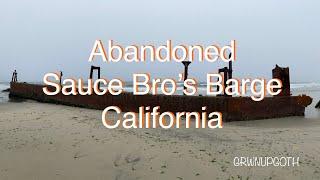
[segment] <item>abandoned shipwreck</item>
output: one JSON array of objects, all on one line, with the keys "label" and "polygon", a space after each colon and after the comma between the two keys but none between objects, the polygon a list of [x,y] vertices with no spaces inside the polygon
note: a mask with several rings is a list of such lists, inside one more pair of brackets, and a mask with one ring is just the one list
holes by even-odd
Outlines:
[{"label": "abandoned shipwreck", "polygon": [[[178,111],[197,112],[202,113],[201,109],[205,106],[207,112],[221,112],[223,115],[223,121],[237,121],[263,119],[292,116],[304,116],[306,106],[311,105],[312,99],[307,95],[292,96],[290,90],[290,83],[289,68],[284,68],[277,66],[272,71],[273,77],[282,80],[282,90],[280,94],[276,96],[264,98],[262,101],[252,101],[250,97],[234,97],[226,95],[218,96],[208,96],[164,95],[134,95],[133,93],[125,92],[115,96],[108,93],[102,96],[94,94],[87,96],[76,95],[72,96],[66,96],[61,93],[53,96],[48,96],[43,91],[44,86],[49,89],[54,87],[37,84],[22,83],[17,81],[17,71],[14,71],[11,83],[10,84],[10,97],[15,97],[35,100],[40,102],[53,103],[81,107],[103,110],[105,108],[109,106],[116,106],[127,112],[130,111],[135,112],[142,106],[149,106],[152,108],[157,106],[161,106],[161,111],[180,112]],[[228,78],[232,78],[232,63],[229,63],[229,67],[225,67],[219,70],[219,73],[224,73],[224,84]],[[92,78],[94,70],[98,70],[98,78],[100,78],[100,68],[91,66],[90,78]],[[184,79],[187,79],[188,73],[188,67],[189,63],[183,63],[185,68]]]}]

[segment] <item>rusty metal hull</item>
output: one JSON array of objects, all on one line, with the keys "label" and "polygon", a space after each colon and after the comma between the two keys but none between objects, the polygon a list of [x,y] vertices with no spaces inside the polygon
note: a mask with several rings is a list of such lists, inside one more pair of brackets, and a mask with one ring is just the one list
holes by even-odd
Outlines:
[{"label": "rusty metal hull", "polygon": [[237,121],[263,119],[283,117],[294,116],[304,116],[305,111],[305,107],[311,104],[312,99],[307,96],[287,96],[267,97],[263,100],[259,102],[255,102],[249,97],[224,97],[196,96],[186,96],[176,95],[172,96],[158,95],[148,95],[138,96],[131,93],[123,93],[117,96],[115,96],[108,94],[101,96],[96,95],[84,96],[79,95],[73,96],[67,96],[60,94],[53,96],[48,96],[44,94],[42,88],[45,86],[23,83],[11,83],[10,93],[10,97],[17,97],[35,100],[41,102],[60,104],[101,110],[109,106],[117,106],[124,111],[138,112],[139,106],[149,106],[151,107],[160,106],[160,111],[183,112],[193,112],[193,111],[201,113],[203,105],[207,107],[207,112],[213,112],[215,111],[223,113],[223,121]]}]

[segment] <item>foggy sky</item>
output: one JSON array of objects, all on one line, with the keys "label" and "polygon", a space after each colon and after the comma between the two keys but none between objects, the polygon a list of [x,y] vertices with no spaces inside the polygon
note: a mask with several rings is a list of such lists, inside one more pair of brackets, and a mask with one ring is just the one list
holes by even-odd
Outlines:
[{"label": "foggy sky", "polygon": [[[122,45],[139,44],[152,44],[159,45],[164,44],[166,40],[170,39],[176,44],[202,44],[207,45],[217,43],[223,45],[227,44],[233,39],[237,40],[237,61],[234,65],[235,76],[255,78],[260,77],[271,78],[271,70],[277,64],[290,67],[291,75],[291,81],[300,82],[320,82],[320,48],[319,44],[320,36],[320,2],[313,0],[220,0],[163,0],[159,1],[143,0],[119,0],[115,1],[97,0],[56,0],[52,1],[38,0],[23,1],[17,0],[2,0],[0,6],[0,81],[10,81],[12,70],[17,69],[20,81],[41,81],[45,73],[60,70],[64,71],[64,77],[88,78],[90,65],[100,65],[102,69],[102,75],[109,79],[116,77],[131,81],[131,74],[139,72],[151,72],[152,76],[165,77],[178,77],[178,73],[184,69],[180,63],[148,63],[144,64],[112,63],[101,63],[101,60],[94,63],[89,63],[88,58],[95,39],[101,39],[106,43],[109,38]],[[225,64],[211,63],[193,63],[190,67],[190,76],[204,81],[207,72],[214,72]]]}]

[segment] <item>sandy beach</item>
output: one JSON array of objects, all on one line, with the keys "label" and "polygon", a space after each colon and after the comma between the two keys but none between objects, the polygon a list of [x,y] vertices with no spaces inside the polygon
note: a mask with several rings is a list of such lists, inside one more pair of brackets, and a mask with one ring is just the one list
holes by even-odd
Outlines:
[{"label": "sandy beach", "polygon": [[[31,101],[17,103],[12,102],[0,104],[0,179],[114,179],[118,180],[143,179],[175,179],[179,180],[194,179],[320,179],[320,146],[319,142],[320,136],[320,120],[297,117],[284,118],[280,119],[225,123],[223,129],[216,130],[208,129],[139,129],[135,130],[117,129],[111,130],[104,127],[101,122],[101,111],[57,105],[39,103]],[[234,167],[233,162],[234,157],[240,156],[287,156],[300,157],[300,167]]]}]

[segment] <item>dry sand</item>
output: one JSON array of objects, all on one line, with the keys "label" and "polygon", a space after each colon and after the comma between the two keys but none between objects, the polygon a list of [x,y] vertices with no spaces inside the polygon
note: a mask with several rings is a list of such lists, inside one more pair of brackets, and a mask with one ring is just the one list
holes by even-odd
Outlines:
[{"label": "dry sand", "polygon": [[[95,179],[116,179],[120,180],[141,179],[171,179],[175,180],[218,179],[320,179],[320,120],[300,118],[299,117],[257,121],[225,123],[224,128],[219,130],[201,129],[171,129],[127,130],[121,129],[111,130],[104,128],[101,122],[101,111],[47,104],[43,104],[29,101],[21,103],[8,103],[0,105],[0,180],[13,179]],[[300,157],[300,167],[234,167],[233,162],[234,156],[291,156]]]}]

